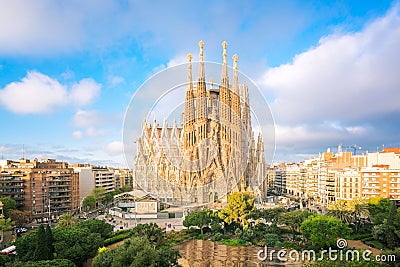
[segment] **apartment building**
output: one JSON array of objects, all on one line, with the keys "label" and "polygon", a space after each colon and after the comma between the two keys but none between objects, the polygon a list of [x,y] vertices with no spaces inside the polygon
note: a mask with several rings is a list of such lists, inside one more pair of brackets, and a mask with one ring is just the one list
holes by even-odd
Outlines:
[{"label": "apartment building", "polygon": [[24,186],[26,180],[27,180],[26,176],[29,174],[27,172],[23,171],[8,172],[2,170],[0,173],[0,198],[9,197],[15,200],[18,208],[23,208],[24,204],[25,197]]},{"label": "apartment building", "polygon": [[111,169],[107,167],[101,166],[94,166],[93,165],[92,170],[94,176],[95,188],[102,187],[107,191],[105,192],[111,192],[115,190],[115,178],[114,171]]},{"label": "apartment building", "polygon": [[376,196],[399,200],[400,198],[400,170],[389,169],[389,165],[375,165],[372,167],[366,167],[360,170],[362,184],[361,187],[362,193],[362,197],[365,198],[378,197]]},{"label": "apartment building", "polygon": [[313,158],[300,163],[288,163],[277,165],[269,170],[269,177],[274,177],[274,184],[275,188],[278,193],[289,194],[304,199],[313,204],[326,206],[340,199],[349,200],[357,198],[370,198],[376,196],[400,200],[400,148],[385,148],[381,152],[369,153],[365,155],[354,155],[348,151],[340,151],[335,154],[329,151],[323,153]]},{"label": "apartment building", "polygon": [[75,164],[74,163],[73,168],[76,173],[78,173],[79,181],[79,188],[80,202],[86,197],[92,194],[93,190],[95,187],[95,181],[94,174],[92,170],[92,166],[89,164]]},{"label": "apartment building", "polygon": [[355,169],[347,169],[349,168],[341,170],[336,171],[336,189],[337,187],[336,194],[336,199],[349,200],[355,199],[361,197],[361,176],[359,171]]},{"label": "apartment building", "polygon": [[2,164],[2,172],[1,179],[2,189],[1,195],[16,196],[22,209],[30,212],[34,218],[43,218],[54,217],[67,212],[74,212],[79,206],[79,178],[77,173],[64,162],[58,162],[53,159],[47,159],[40,161],[36,159],[32,161],[26,159],[22,159],[18,161],[7,161],[7,164]]},{"label": "apartment building", "polygon": [[115,188],[118,189],[119,189],[125,186],[129,186],[132,188],[137,187],[137,185],[134,186],[133,181],[133,177],[131,171],[128,169],[114,169],[115,183]]}]

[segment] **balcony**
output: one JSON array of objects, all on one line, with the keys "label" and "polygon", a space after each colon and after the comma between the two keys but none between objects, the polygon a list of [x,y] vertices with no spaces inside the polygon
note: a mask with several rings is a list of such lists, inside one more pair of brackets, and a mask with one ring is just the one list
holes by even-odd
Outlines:
[{"label": "balcony", "polygon": [[62,187],[69,187],[72,185],[69,183],[60,183],[56,184],[49,184],[48,186],[49,188]]},{"label": "balcony", "polygon": [[374,191],[362,191],[362,194],[369,195],[376,195],[380,194],[380,192]]}]

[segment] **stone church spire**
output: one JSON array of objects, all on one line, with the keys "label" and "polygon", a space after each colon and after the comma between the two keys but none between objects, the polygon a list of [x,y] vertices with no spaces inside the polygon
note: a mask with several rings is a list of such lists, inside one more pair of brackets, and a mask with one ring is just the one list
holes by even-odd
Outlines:
[{"label": "stone church spire", "polygon": [[197,84],[196,105],[196,129],[197,127],[196,134],[197,140],[200,141],[207,138],[207,94],[205,78],[204,63],[204,57],[203,53],[204,41],[199,41],[200,55],[199,72]]},{"label": "stone church spire", "polygon": [[227,55],[227,46],[228,44],[225,40],[223,43],[222,41],[223,53],[223,61],[222,68],[221,81],[221,85],[229,89],[229,79],[228,75],[227,60],[226,61]]},{"label": "stone church spire", "polygon": [[221,82],[219,88],[220,93],[219,96],[219,100],[220,104],[219,109],[219,118],[222,125],[221,134],[221,140],[229,142],[230,138],[230,131],[229,127],[226,127],[230,124],[231,118],[231,98],[229,85],[229,81],[227,63],[226,59],[227,55],[226,49],[228,44],[225,40],[222,44],[223,50],[223,62],[222,67]]},{"label": "stone church spire", "polygon": [[186,124],[194,120],[195,117],[194,102],[193,81],[192,83],[192,64],[191,59],[192,61],[192,56],[193,55],[189,54],[187,55],[188,61],[188,74],[186,90],[185,104],[184,113],[184,122],[182,123]]},{"label": "stone church spire", "polygon": [[238,76],[238,57],[236,53],[232,58],[233,60],[233,65],[234,73],[233,82],[232,91],[238,95],[239,95],[239,91]]},{"label": "stone church spire", "polygon": [[199,58],[200,62],[199,63],[199,68],[197,86],[197,93],[196,97],[198,98],[202,97],[206,97],[206,88],[205,79],[204,60],[204,56],[203,52],[204,42],[202,41],[201,40],[198,44],[200,49]]}]

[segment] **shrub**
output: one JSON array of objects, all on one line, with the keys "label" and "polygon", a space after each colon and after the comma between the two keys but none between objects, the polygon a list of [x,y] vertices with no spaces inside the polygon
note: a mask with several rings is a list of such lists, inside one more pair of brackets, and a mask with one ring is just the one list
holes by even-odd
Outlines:
[{"label": "shrub", "polygon": [[266,245],[269,246],[277,246],[278,244],[277,245],[278,241],[280,244],[280,238],[277,234],[273,234],[267,233],[266,235],[265,233],[264,240]]},{"label": "shrub", "polygon": [[224,245],[233,246],[243,246],[247,244],[248,243],[244,240],[240,238],[236,238],[232,239],[226,239],[221,241]]},{"label": "shrub", "polygon": [[254,235],[254,234],[253,230],[249,229],[245,229],[247,230],[244,230],[242,234],[242,238],[247,241],[251,241],[253,239]]},{"label": "shrub", "polygon": [[348,238],[348,239],[353,240],[360,240],[372,237],[372,234],[368,233],[363,233],[365,234],[351,234]]},{"label": "shrub", "polygon": [[241,236],[242,234],[242,230],[239,228],[237,228],[234,233],[235,233],[236,236]]},{"label": "shrub", "polygon": [[105,240],[104,241],[104,246],[107,246],[121,241],[129,237],[129,236],[130,235],[122,233],[124,234],[120,234],[112,237]]},{"label": "shrub", "polygon": [[210,239],[213,241],[219,241],[223,239],[224,237],[224,235],[223,234],[218,232],[219,233],[215,233],[213,237]]},{"label": "shrub", "polygon": [[222,225],[220,223],[213,221],[211,224],[211,232],[215,233],[221,231],[222,229]]},{"label": "shrub", "polygon": [[197,234],[199,235],[195,236],[195,239],[201,240],[206,238],[205,237],[208,235],[204,234]]}]

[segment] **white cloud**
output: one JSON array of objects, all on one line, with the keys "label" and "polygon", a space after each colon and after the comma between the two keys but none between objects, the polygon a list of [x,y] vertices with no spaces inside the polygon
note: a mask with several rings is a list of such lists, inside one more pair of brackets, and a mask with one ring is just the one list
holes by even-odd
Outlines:
[{"label": "white cloud", "polygon": [[68,48],[79,47],[81,42],[82,36],[81,22],[83,18],[82,14],[74,10],[73,6],[64,5],[50,0],[35,2],[19,0],[13,1],[0,1],[0,53],[21,53],[25,54],[39,51],[42,53],[48,53],[55,50],[59,51]]},{"label": "white cloud", "polygon": [[119,141],[113,141],[107,145],[107,153],[109,153],[111,155],[118,155],[123,153],[123,143]]},{"label": "white cloud", "polygon": [[[115,136],[115,133],[121,132],[122,124],[122,114],[112,114],[98,110],[78,110],[74,115],[71,122],[73,127],[79,128],[75,130],[80,133],[79,136],[81,138],[88,137],[92,138],[94,137]],[[96,139],[99,141],[102,139]]]},{"label": "white cloud", "polygon": [[392,130],[398,131],[394,125],[398,125],[396,116],[400,111],[400,81],[398,73],[400,66],[400,23],[399,6],[395,6],[383,17],[371,22],[358,32],[350,33],[336,33],[322,38],[316,46],[294,57],[291,63],[268,69],[259,81],[266,95],[273,95],[271,106],[276,124],[276,136],[278,159],[280,154],[311,153],[319,151],[324,148],[342,143],[347,145],[354,144],[371,147],[382,142],[393,142],[393,135]]},{"label": "white cloud", "polygon": [[83,79],[77,84],[73,85],[71,89],[70,96],[72,103],[73,103],[78,106],[84,106],[89,104],[99,95],[101,87],[100,84],[96,83],[93,79]]},{"label": "white cloud", "polygon": [[21,81],[9,83],[4,88],[0,90],[0,104],[12,112],[20,114],[39,114],[51,112],[56,108],[71,104],[78,106],[82,106],[90,104],[96,97],[99,93],[101,86],[91,79],[84,79],[73,85],[71,89],[67,88],[67,86],[61,84],[55,79],[53,79],[37,71],[30,71]]},{"label": "white cloud", "polygon": [[354,33],[336,34],[322,38],[317,46],[296,56],[292,63],[269,69],[264,75],[261,83],[266,90],[272,90],[276,96],[271,106],[276,119],[280,123],[301,123],[322,120],[333,121],[337,120],[349,122],[369,119],[367,117],[400,111],[400,97],[398,73],[400,66],[400,19],[398,7],[394,7],[386,16],[375,21],[365,27],[362,31]]},{"label": "white cloud", "polygon": [[87,128],[104,124],[108,124],[108,122],[111,122],[114,118],[101,111],[97,110],[78,110],[75,114],[72,120],[72,122],[75,127],[82,128]]},{"label": "white cloud", "polygon": [[108,82],[112,88],[113,87],[114,87],[126,81],[125,80],[123,77],[111,75],[108,78]]},{"label": "white cloud", "polygon": [[57,107],[65,105],[67,101],[68,94],[66,88],[57,81],[52,79],[49,77],[38,72],[32,71],[34,72],[28,72],[27,76],[18,82],[13,82],[5,86],[4,90],[0,90],[0,102],[4,107],[13,112],[22,114],[31,113],[45,113],[52,110]]},{"label": "white cloud", "polygon": [[77,130],[76,132],[75,130],[72,134],[73,138],[77,139],[81,139],[83,137],[83,133],[81,131]]},{"label": "white cloud", "polygon": [[183,64],[188,62],[187,56],[183,55],[180,55],[176,56],[170,60],[168,61],[167,66],[168,67],[172,67],[178,65]]},{"label": "white cloud", "polygon": [[98,129],[94,127],[88,127],[85,132],[85,135],[89,137],[95,137],[105,135],[105,130],[103,129]]}]

